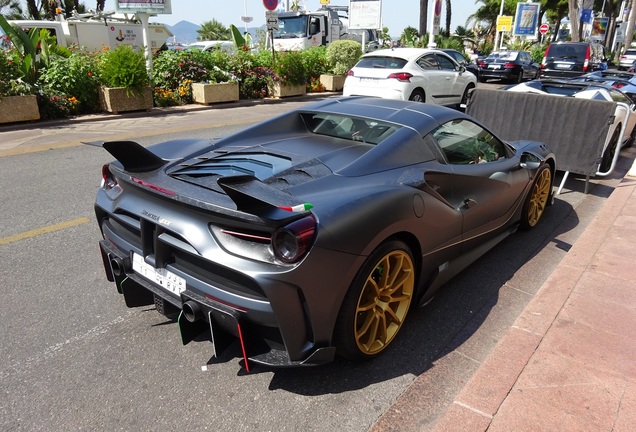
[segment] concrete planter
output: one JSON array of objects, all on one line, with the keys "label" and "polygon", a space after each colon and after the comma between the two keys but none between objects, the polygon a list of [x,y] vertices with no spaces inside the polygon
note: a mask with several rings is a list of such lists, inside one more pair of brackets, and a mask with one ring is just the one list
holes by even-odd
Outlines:
[{"label": "concrete planter", "polygon": [[340,91],[343,89],[346,76],[342,75],[322,74],[320,77],[320,83],[324,86],[326,91]]},{"label": "concrete planter", "polygon": [[239,101],[239,87],[237,82],[227,82],[223,83],[192,83],[192,90],[193,102],[201,104],[207,104],[223,102]]},{"label": "concrete planter", "polygon": [[39,120],[40,116],[36,95],[25,95],[23,96],[5,96],[0,99],[0,123],[8,123],[28,121]]},{"label": "concrete planter", "polygon": [[292,96],[302,95],[306,94],[306,86],[303,84],[300,85],[283,83],[279,82],[275,82],[269,85],[269,94],[271,97],[282,98]]},{"label": "concrete planter", "polygon": [[144,110],[149,111],[153,108],[152,88],[148,86],[143,88],[139,93],[122,87],[113,88],[105,87],[100,88],[99,96],[100,106],[103,111],[118,114],[119,112]]}]

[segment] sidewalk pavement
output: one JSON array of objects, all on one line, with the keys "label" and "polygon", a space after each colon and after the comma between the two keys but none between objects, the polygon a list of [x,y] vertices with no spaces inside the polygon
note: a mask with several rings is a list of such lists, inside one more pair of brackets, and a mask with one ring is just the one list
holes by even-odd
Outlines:
[{"label": "sidewalk pavement", "polygon": [[433,430],[437,432],[454,431],[515,431],[636,431],[636,264],[631,262],[636,256],[636,162],[627,175],[611,194],[602,208],[520,316],[473,376],[459,393]]}]

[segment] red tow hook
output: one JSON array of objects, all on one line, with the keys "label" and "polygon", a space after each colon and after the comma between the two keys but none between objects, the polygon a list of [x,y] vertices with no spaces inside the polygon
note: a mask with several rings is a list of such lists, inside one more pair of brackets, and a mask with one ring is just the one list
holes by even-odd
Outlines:
[{"label": "red tow hook", "polygon": [[240,343],[243,356],[245,364],[246,371],[250,374],[250,370],[249,363],[246,351],[244,342],[241,328],[240,323],[237,323],[237,327]]}]

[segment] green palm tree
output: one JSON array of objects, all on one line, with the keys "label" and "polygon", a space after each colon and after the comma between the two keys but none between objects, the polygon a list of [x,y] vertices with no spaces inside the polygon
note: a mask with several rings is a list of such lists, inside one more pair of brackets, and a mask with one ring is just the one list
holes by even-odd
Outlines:
[{"label": "green palm tree", "polygon": [[0,13],[8,20],[16,19],[20,19],[24,18],[24,12],[20,0],[0,0]]},{"label": "green palm tree", "polygon": [[[473,14],[468,17],[466,25],[468,27],[480,25],[487,29],[487,33],[489,38],[493,39],[496,31],[496,24],[501,6],[501,0],[477,0],[476,3],[483,3]],[[517,0],[504,0],[504,8],[503,15],[509,16],[513,16],[516,10]]]},{"label": "green palm tree", "polygon": [[214,19],[210,21],[206,21],[201,24],[201,28],[197,31],[199,35],[197,38],[199,40],[232,40],[232,34],[229,28],[225,27],[222,23]]}]

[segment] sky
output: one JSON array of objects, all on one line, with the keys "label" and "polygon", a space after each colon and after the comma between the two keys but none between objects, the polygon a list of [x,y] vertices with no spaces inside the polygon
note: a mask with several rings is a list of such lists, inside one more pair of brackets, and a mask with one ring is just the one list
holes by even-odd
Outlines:
[{"label": "sky", "polygon": [[[199,25],[203,22],[215,19],[227,27],[233,24],[240,29],[245,28],[245,23],[240,20],[242,16],[252,17],[253,21],[247,25],[251,27],[258,27],[265,24],[265,8],[262,0],[232,0],[228,1],[214,0],[172,0],[172,14],[162,14],[152,18],[150,22],[160,22],[170,25],[174,25],[183,20]],[[405,28],[409,26],[419,29],[419,6],[420,0],[382,0],[382,26],[388,28],[392,37],[397,38]],[[452,0],[451,32],[454,32],[457,26],[465,26],[467,18],[477,10],[478,6],[474,0]],[[306,7],[310,12],[321,8],[320,0],[300,0],[300,5]],[[106,0],[105,11],[114,10],[116,0]],[[348,6],[348,0],[331,0],[330,5]],[[442,4],[441,25],[444,26],[446,11],[444,0]],[[429,18],[432,14],[433,0],[429,0]],[[92,0],[84,0],[84,3],[90,6]],[[278,0],[284,5],[285,0]],[[290,6],[293,0],[289,0]]]}]

